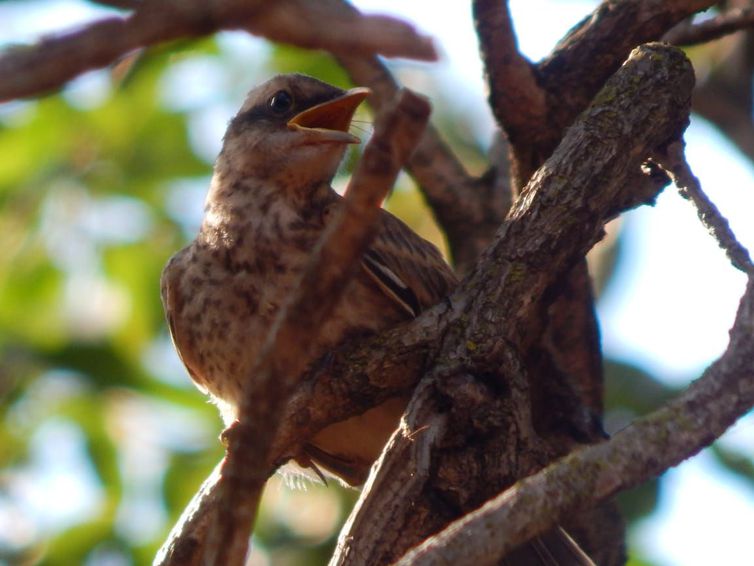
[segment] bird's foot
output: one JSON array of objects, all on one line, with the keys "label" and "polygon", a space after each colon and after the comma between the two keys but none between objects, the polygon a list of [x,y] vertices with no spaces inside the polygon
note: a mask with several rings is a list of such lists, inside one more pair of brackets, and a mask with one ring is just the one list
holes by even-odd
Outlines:
[{"label": "bird's foot", "polygon": [[241,425],[240,421],[236,419],[221,432],[219,438],[221,442],[226,450],[229,446],[234,436],[237,436],[240,430]]}]

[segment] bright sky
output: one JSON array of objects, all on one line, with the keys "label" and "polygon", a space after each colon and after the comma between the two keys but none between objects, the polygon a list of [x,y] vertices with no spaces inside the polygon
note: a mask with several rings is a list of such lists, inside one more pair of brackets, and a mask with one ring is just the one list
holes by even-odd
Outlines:
[{"label": "bright sky", "polygon": [[[723,350],[744,283],[743,277],[734,270],[698,221],[694,209],[669,187],[653,209],[645,207],[626,216],[628,232],[626,260],[599,308],[605,349],[611,355],[637,361],[657,376],[679,386],[697,375]],[[740,564],[751,555],[749,527],[754,523],[754,493],[723,472],[712,458],[703,454],[667,474],[659,512],[634,534],[648,543],[665,566],[707,566],[711,564]],[[440,11],[432,0],[355,0],[355,4],[365,10],[401,14],[438,39],[444,57],[438,65],[418,65],[433,74],[441,73],[443,87],[455,98],[462,101],[481,137],[492,131],[484,100],[484,84],[468,2],[446,2]],[[689,161],[710,197],[717,203],[744,244],[754,250],[754,224],[751,219],[754,208],[754,172],[751,165],[709,125],[694,119],[687,135]],[[589,13],[595,3],[587,1],[510,0],[521,49],[534,60],[544,56],[565,32]],[[72,0],[3,3],[5,17],[0,20],[0,41],[30,41],[40,33],[46,33],[90,19],[92,6]],[[754,440],[754,419],[750,416],[725,436],[725,442],[749,448]],[[222,133],[227,117],[222,106],[197,118],[199,130]],[[97,77],[93,75],[81,96],[96,94]],[[202,148],[210,157],[216,150],[215,141]],[[189,96],[189,102],[202,98],[200,89]]]}]

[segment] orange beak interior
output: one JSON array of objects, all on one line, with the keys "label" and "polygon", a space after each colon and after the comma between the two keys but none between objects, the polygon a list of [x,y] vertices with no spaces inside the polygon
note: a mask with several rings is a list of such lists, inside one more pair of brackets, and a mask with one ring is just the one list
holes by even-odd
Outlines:
[{"label": "orange beak interior", "polygon": [[365,98],[371,94],[371,89],[364,87],[358,87],[349,90],[343,95],[335,99],[314,106],[298,114],[288,121],[288,127],[348,132],[355,110]]}]

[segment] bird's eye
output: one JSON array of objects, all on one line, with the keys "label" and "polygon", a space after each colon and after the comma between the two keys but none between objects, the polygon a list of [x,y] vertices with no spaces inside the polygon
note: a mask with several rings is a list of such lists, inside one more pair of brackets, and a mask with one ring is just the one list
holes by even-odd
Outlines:
[{"label": "bird's eye", "polygon": [[293,99],[290,93],[284,90],[280,90],[273,95],[268,101],[268,105],[272,111],[278,114],[282,114],[290,110],[293,104]]}]

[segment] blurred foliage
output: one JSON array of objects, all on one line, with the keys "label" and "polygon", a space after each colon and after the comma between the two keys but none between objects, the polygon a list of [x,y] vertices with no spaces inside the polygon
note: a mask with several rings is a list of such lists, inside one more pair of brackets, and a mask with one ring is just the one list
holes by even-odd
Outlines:
[{"label": "blurred foliage", "polygon": [[[70,89],[56,95],[6,107],[0,119],[0,148],[5,154],[0,166],[0,328],[0,392],[2,396],[0,519],[0,557],[11,563],[77,564],[96,563],[108,557],[122,557],[131,563],[148,564],[166,531],[200,481],[219,458],[216,413],[189,384],[169,348],[159,299],[158,278],[166,259],[185,242],[179,222],[166,207],[166,191],[176,179],[205,178],[211,166],[196,156],[188,141],[188,115],[165,107],[161,93],[165,73],[172,63],[172,51],[164,48],[142,56],[128,78],[117,85],[102,71],[94,102]],[[193,57],[218,54],[213,41],[185,45]],[[62,436],[58,445],[35,446],[45,438],[72,427],[77,433]],[[151,514],[145,522],[151,533],[132,527]],[[150,463],[135,473],[142,458]],[[194,433],[177,430],[187,423]]]},{"label": "blurred foliage", "polygon": [[[0,564],[148,564],[190,497],[221,457],[220,421],[214,408],[194,389],[172,349],[163,320],[158,284],[161,267],[191,236],[201,213],[201,195],[211,172],[204,145],[215,130],[205,128],[221,114],[227,120],[247,87],[275,72],[302,71],[340,85],[348,84],[345,75],[327,56],[286,47],[261,47],[258,40],[221,37],[174,44],[134,55],[124,76],[101,71],[86,76],[56,95],[0,106],[0,325]],[[305,489],[291,490],[276,476],[265,496],[255,537],[254,564],[324,564],[357,493],[304,481]],[[634,366],[617,362],[608,364],[608,425],[613,431],[664,401],[674,393]],[[442,111],[434,118],[472,171],[481,169],[482,143],[464,126],[462,110],[454,112],[451,98],[435,105]],[[420,196],[403,175],[387,206],[426,237],[443,246],[442,238]],[[635,521],[654,510],[658,486],[655,481],[621,499],[630,520]],[[727,446],[716,450],[719,461],[735,473],[754,482],[753,462]],[[202,72],[211,72],[213,89],[198,98],[173,99],[165,93],[188,93],[187,85],[208,82]],[[354,152],[347,160],[340,185],[358,158]],[[615,261],[611,260],[601,279],[609,280]],[[368,133],[369,125],[359,121],[358,127]]]},{"label": "blurred foliage", "polygon": [[[260,46],[231,40],[234,47],[221,47],[217,39],[178,43],[136,54],[116,72],[94,72],[54,95],[7,105],[0,110],[0,275],[0,481],[0,564],[35,563],[54,565],[114,563],[148,564],[193,493],[221,457],[220,422],[215,410],[190,382],[167,337],[159,295],[159,274],[167,259],[193,236],[212,165],[190,141],[207,134],[200,128],[206,104],[229,119],[225,96],[236,95],[233,106],[249,85],[274,72],[302,71],[339,84],[348,84],[345,75],[327,56],[286,48],[267,49],[265,62],[249,72],[247,62]],[[289,489],[276,477],[266,494],[255,539],[255,559],[259,564],[322,564],[332,551],[336,535],[356,497],[356,491],[299,480],[301,489]],[[195,75],[199,63],[231,87],[206,99],[177,101],[167,96],[204,77]],[[425,236],[440,237],[414,190],[399,189],[392,207],[399,215],[408,208]],[[350,154],[339,181],[342,185],[359,156]]]}]

